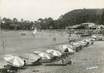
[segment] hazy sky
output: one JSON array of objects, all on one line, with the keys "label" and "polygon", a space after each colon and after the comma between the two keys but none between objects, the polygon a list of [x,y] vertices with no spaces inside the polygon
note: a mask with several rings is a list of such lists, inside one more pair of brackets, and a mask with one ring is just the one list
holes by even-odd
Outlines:
[{"label": "hazy sky", "polygon": [[0,0],[0,16],[3,17],[8,17],[12,18],[15,17],[19,19],[22,18],[31,20],[35,20],[39,18],[50,17],[54,18],[55,19],[59,17],[61,15],[65,13],[71,11],[69,10],[84,8],[104,8],[104,0]]}]

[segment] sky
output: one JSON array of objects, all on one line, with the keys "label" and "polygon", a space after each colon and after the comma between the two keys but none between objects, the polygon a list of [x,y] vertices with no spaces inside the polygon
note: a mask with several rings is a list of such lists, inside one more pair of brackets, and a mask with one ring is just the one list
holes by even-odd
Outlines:
[{"label": "sky", "polygon": [[94,8],[104,8],[104,0],[0,0],[0,17],[4,17],[15,18],[15,17],[19,19],[24,18],[22,19],[31,20],[36,20],[40,18],[51,17],[54,19],[60,18],[58,17],[72,10],[76,9],[91,8],[89,9]]}]

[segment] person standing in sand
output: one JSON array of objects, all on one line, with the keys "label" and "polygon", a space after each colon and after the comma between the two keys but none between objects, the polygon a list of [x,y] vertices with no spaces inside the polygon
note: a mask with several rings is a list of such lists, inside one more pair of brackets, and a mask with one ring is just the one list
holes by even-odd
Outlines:
[{"label": "person standing in sand", "polygon": [[37,32],[37,29],[35,28],[32,33],[33,37],[35,37]]}]

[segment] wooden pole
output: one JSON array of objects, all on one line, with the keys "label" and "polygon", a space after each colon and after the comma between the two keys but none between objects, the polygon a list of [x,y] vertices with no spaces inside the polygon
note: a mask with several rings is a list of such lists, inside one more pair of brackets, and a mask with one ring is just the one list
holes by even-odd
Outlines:
[{"label": "wooden pole", "polygon": [[5,54],[5,40],[3,38],[3,34],[1,24],[2,26],[2,21],[0,17],[0,29],[1,41],[2,42],[1,46],[3,50],[3,54]]}]

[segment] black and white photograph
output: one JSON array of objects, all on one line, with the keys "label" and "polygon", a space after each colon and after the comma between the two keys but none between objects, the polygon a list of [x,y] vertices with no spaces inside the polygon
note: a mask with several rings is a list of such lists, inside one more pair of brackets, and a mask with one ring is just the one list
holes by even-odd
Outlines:
[{"label": "black and white photograph", "polygon": [[104,0],[0,0],[0,73],[104,73]]}]

